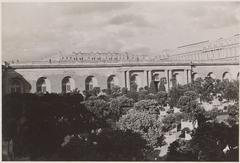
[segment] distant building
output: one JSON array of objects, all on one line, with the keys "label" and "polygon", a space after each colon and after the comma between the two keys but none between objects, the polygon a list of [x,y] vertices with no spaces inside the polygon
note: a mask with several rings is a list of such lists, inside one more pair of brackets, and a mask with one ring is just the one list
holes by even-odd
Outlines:
[{"label": "distant building", "polygon": [[21,93],[52,92],[59,93],[72,91],[77,87],[81,92],[84,90],[90,90],[97,86],[102,89],[111,88],[115,85],[122,87],[130,88],[130,83],[135,82],[138,88],[149,86],[152,80],[156,85],[160,85],[160,80],[164,79],[165,87],[167,91],[174,85],[179,84],[187,84],[199,77],[203,78],[207,76],[220,79],[239,79],[239,66],[240,46],[239,35],[234,36],[226,39],[219,39],[215,41],[205,41],[182,46],[172,50],[165,50],[160,54],[150,57],[146,55],[135,55],[127,53],[115,52],[74,52],[70,55],[65,56],[61,53],[56,56],[47,58],[41,61],[33,61],[29,63],[18,62],[2,64],[3,90],[3,94],[7,94],[17,92]]}]

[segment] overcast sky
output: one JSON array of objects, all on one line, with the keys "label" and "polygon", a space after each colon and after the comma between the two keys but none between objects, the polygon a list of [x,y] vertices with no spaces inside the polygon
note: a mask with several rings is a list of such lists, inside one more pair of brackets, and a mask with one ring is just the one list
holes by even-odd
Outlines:
[{"label": "overcast sky", "polygon": [[109,2],[102,3],[94,2],[90,3],[78,2],[73,3],[6,3],[2,4],[2,40],[3,60],[19,59],[21,61],[39,60],[45,57],[55,55],[60,51],[66,55],[70,54],[74,51],[126,51],[130,53],[139,54],[158,55],[162,49],[175,48],[182,45],[207,40],[214,40],[223,37],[230,37],[239,32],[240,18],[240,3],[234,2],[132,2],[117,2],[119,3]]}]

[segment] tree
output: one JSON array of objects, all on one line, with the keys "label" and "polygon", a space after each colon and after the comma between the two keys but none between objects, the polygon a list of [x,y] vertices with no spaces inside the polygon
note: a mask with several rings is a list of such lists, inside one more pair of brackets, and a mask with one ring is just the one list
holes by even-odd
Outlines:
[{"label": "tree", "polygon": [[120,129],[126,131],[126,130],[130,130],[134,132],[139,133],[147,142],[148,147],[152,150],[156,147],[161,146],[163,143],[162,134],[161,132],[162,124],[157,118],[154,114],[150,114],[147,112],[146,111],[142,112],[135,110],[129,110],[129,112],[121,117],[117,124],[119,128]]},{"label": "tree", "polygon": [[[48,159],[52,153],[56,150],[61,143],[66,134],[74,134],[79,132],[83,132],[90,131],[94,128],[100,126],[100,124],[96,117],[90,112],[81,104],[82,96],[78,94],[63,94],[65,95],[52,94],[40,95],[28,94],[14,96],[10,95],[7,98],[4,104],[4,108],[3,113],[5,118],[11,120],[10,124],[4,123],[8,121],[4,121],[3,126],[3,135],[10,135],[9,139],[13,139],[14,149],[14,155],[18,157],[28,156],[31,160],[35,160],[39,158]],[[8,111],[4,112],[6,108]]]},{"label": "tree", "polygon": [[169,104],[171,107],[176,106],[177,106],[178,101],[181,96],[183,96],[183,95],[186,90],[186,88],[185,88],[180,85],[174,87],[172,87],[169,92],[169,96],[170,100],[169,99]]},{"label": "tree", "polygon": [[155,94],[157,93],[157,88],[155,82],[152,80],[150,83],[149,92]]},{"label": "tree", "polygon": [[149,91],[148,93],[148,90],[142,89],[143,90],[139,90],[138,95],[138,100],[145,100],[147,95],[148,95]]},{"label": "tree", "polygon": [[156,99],[161,106],[165,106],[167,104],[167,100],[168,96],[166,92],[162,91],[159,91],[156,95]]},{"label": "tree", "polygon": [[229,128],[227,125],[223,124],[206,122],[202,125],[198,127],[194,133],[190,142],[191,147],[194,151],[194,153],[198,156],[198,160],[201,161],[221,161],[225,160],[223,150],[226,146],[230,140],[228,135],[229,133]]},{"label": "tree", "polygon": [[[206,122],[193,131],[192,139],[188,141],[182,140],[178,140],[174,142],[170,145],[168,149],[167,160],[172,161],[182,161],[180,160],[189,161],[237,161],[238,159],[238,140],[237,142],[238,136],[238,126],[230,127],[222,122],[221,124],[214,122]],[[228,145],[230,149],[228,154],[223,154],[223,149]]]},{"label": "tree", "polygon": [[129,90],[125,87],[123,87],[121,91],[123,95],[126,95],[128,91]]},{"label": "tree", "polygon": [[197,159],[196,155],[194,155],[194,154],[191,148],[190,149],[189,141],[186,141],[184,140],[179,139],[170,144],[170,146],[169,146],[166,160],[169,161],[196,161]]},{"label": "tree", "polygon": [[111,118],[115,121],[118,121],[120,117],[124,114],[126,114],[128,110],[132,108],[134,104],[134,100],[129,98],[125,96],[121,96],[114,98],[110,100],[110,114]]},{"label": "tree", "polygon": [[180,111],[188,114],[194,113],[192,112],[196,109],[197,105],[197,102],[195,100],[191,100],[193,99],[189,96],[184,96],[180,97],[180,98],[178,102],[178,107],[182,110]]},{"label": "tree", "polygon": [[214,89],[215,81],[216,80],[210,77],[206,77],[204,80],[203,84],[202,85],[202,93],[200,99],[204,101],[207,101],[208,102],[213,100],[213,94],[215,94]]},{"label": "tree", "polygon": [[175,115],[173,114],[168,114],[167,116],[162,119],[163,127],[163,131],[166,132],[174,128],[176,125],[177,124]]},{"label": "tree", "polygon": [[228,123],[232,126],[239,123],[239,105],[237,104],[233,105],[229,105],[227,109],[228,109],[228,112],[229,116],[227,120]]},{"label": "tree", "polygon": [[147,111],[152,114],[159,114],[160,112],[160,108],[157,101],[155,100],[143,100],[136,102],[134,105],[134,109],[138,110],[136,111],[142,111],[140,112]]},{"label": "tree", "polygon": [[230,82],[226,81],[225,88],[223,92],[223,96],[225,99],[237,101],[239,100],[239,82],[237,81]]},{"label": "tree", "polygon": [[160,81],[160,82],[159,86],[158,91],[162,91],[166,92],[165,84],[162,78]]},{"label": "tree", "polygon": [[179,124],[180,124],[182,119],[186,120],[187,119],[189,118],[185,115],[187,114],[181,113],[172,113],[167,115],[162,119],[163,127],[163,131],[166,132],[172,129],[178,125]]},{"label": "tree", "polygon": [[101,90],[100,87],[95,87],[90,91],[91,93],[91,95],[96,96],[100,93]]},{"label": "tree", "polygon": [[205,112],[206,112],[204,108],[202,106],[198,105],[197,106],[193,111],[192,116],[193,121],[198,122],[198,126],[200,126],[206,122],[207,120],[206,115],[205,117]]},{"label": "tree", "polygon": [[198,97],[197,93],[194,91],[186,91],[185,93],[184,91],[184,96],[187,96],[191,98],[191,100],[196,100]]},{"label": "tree", "polygon": [[115,85],[110,89],[105,89],[101,91],[105,93],[111,98],[114,98],[115,97],[123,95],[122,94],[121,87]]},{"label": "tree", "polygon": [[83,102],[84,105],[87,109],[88,110],[96,115],[98,118],[103,119],[108,117],[110,113],[109,104],[109,103],[103,100],[98,98],[95,96],[90,96],[92,97],[87,100]]},{"label": "tree", "polygon": [[203,90],[202,87],[203,89],[203,84],[204,80],[203,79],[199,77],[200,78],[198,78],[191,83],[192,89],[193,90],[198,94],[201,95]]},{"label": "tree", "polygon": [[138,101],[139,96],[138,92],[134,91],[128,91],[126,96],[129,98],[133,99],[134,101]]},{"label": "tree", "polygon": [[130,85],[130,91],[136,92],[138,87],[138,86],[135,82],[131,82]]},{"label": "tree", "polygon": [[66,161],[94,161],[92,160],[98,161],[102,160],[107,161],[128,161],[145,160],[145,154],[144,152],[146,148],[146,141],[138,134],[130,131],[112,130],[107,130],[103,129],[103,130],[99,132],[94,131],[93,133],[85,135],[80,134],[71,136],[69,136],[69,140],[61,146],[59,150],[54,155],[51,160]]},{"label": "tree", "polygon": [[206,120],[210,120],[215,121],[218,115],[218,108],[214,108],[212,110],[208,111],[207,111],[204,113]]},{"label": "tree", "polygon": [[114,85],[111,90],[112,96],[114,97],[121,96],[122,95],[121,88],[122,87],[116,86]]}]

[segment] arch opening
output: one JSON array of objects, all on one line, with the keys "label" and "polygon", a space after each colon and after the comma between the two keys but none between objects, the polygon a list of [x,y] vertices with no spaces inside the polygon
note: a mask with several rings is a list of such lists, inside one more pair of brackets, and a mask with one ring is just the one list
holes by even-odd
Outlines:
[{"label": "arch opening", "polygon": [[74,90],[75,88],[75,83],[74,79],[69,76],[65,77],[64,77],[62,81],[62,92],[64,93],[68,93]]},{"label": "arch opening", "polygon": [[158,74],[154,74],[152,77],[152,81],[154,81],[154,84],[157,91],[158,91],[158,89],[160,82],[160,75]]},{"label": "arch opening", "polygon": [[85,89],[89,91],[90,90],[94,89],[93,88],[98,86],[97,81],[97,79],[93,76],[88,76],[85,81]]},{"label": "arch opening", "polygon": [[207,76],[207,77],[211,77],[213,79],[217,78],[216,77],[214,73],[213,72],[209,72]]},{"label": "arch opening", "polygon": [[194,81],[201,76],[198,75],[198,73],[193,73],[192,76],[192,80]]},{"label": "arch opening", "polygon": [[222,78],[222,80],[231,80],[232,79],[230,73],[228,72],[224,72]]},{"label": "arch opening", "polygon": [[141,80],[139,75],[137,74],[133,74],[132,76],[131,74],[130,81],[130,89],[135,90],[137,90],[141,85]]},{"label": "arch opening", "polygon": [[36,86],[37,88],[37,93],[48,93],[46,92],[50,93],[51,91],[50,82],[46,77],[42,77],[38,79],[37,82]]},{"label": "arch opening", "polygon": [[178,84],[179,78],[179,73],[174,73],[172,77],[172,85],[175,86]]},{"label": "arch opening", "polygon": [[10,89],[10,93],[22,93],[22,85],[20,81],[21,80],[14,78],[16,79],[12,79]]},{"label": "arch opening", "polygon": [[118,78],[114,75],[112,75],[108,77],[107,83],[107,87],[108,89],[112,89],[113,87],[118,85],[119,83]]}]

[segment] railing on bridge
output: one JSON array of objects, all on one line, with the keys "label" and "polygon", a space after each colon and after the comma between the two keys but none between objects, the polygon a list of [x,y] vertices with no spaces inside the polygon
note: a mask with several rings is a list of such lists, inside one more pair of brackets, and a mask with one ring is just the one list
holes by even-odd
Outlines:
[{"label": "railing on bridge", "polygon": [[143,60],[135,61],[130,61],[132,60],[126,61],[128,60],[124,61],[68,61],[62,62],[64,61],[41,61],[23,62],[19,62],[11,63],[8,65],[87,65],[110,64],[117,64],[122,65],[120,64],[129,65],[134,64],[132,65],[141,64],[179,64],[199,64],[203,63],[210,64],[218,63],[227,64],[239,64],[239,56],[236,57],[226,58],[213,59],[205,60],[149,60],[141,61]]}]

